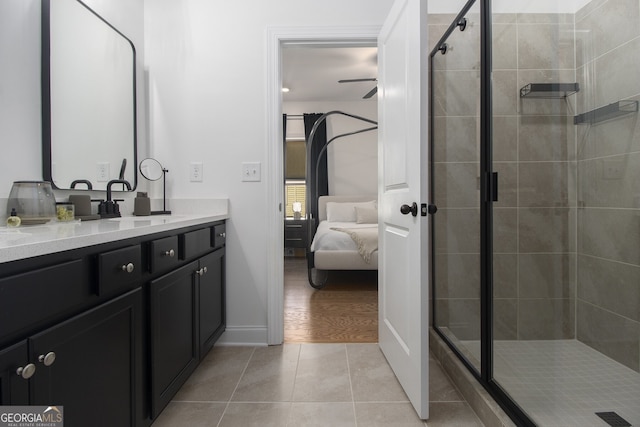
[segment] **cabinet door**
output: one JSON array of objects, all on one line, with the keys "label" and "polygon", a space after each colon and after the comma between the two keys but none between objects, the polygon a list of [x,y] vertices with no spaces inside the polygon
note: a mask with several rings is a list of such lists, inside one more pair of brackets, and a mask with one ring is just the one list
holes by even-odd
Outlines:
[{"label": "cabinet door", "polygon": [[224,260],[225,250],[223,248],[201,258],[200,264],[203,274],[199,276],[199,305],[200,339],[199,343],[200,347],[200,358],[204,357],[224,331],[225,325],[225,289]]},{"label": "cabinet door", "polygon": [[31,358],[36,361],[37,371],[31,379],[32,405],[64,405],[65,427],[94,427],[135,426],[136,400],[140,397],[142,360],[141,355],[142,329],[142,291],[138,289],[88,311],[30,338],[29,343]]},{"label": "cabinet door", "polygon": [[198,358],[196,310],[196,294],[195,290],[197,262],[193,262],[151,282],[149,286],[151,326],[151,379],[152,395],[151,404],[152,418],[156,417],[162,410],[197,366]]},{"label": "cabinet door", "polygon": [[27,341],[24,341],[15,345],[0,351],[0,405],[28,405],[29,393],[29,380],[18,374],[18,368],[26,369],[22,375],[29,377],[35,368],[34,366],[26,367],[29,365]]}]

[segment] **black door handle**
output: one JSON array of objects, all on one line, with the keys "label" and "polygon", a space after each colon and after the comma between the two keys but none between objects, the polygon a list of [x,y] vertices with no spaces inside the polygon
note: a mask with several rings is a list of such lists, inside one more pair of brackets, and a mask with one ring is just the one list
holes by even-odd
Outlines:
[{"label": "black door handle", "polygon": [[404,215],[410,214],[411,212],[412,216],[416,217],[418,213],[418,206],[416,202],[412,202],[414,203],[410,206],[406,204],[403,204],[400,209],[400,212]]}]

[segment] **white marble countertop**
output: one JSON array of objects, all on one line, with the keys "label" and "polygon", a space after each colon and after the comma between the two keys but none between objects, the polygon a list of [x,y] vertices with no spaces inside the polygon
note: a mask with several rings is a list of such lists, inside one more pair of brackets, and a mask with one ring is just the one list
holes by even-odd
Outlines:
[{"label": "white marble countertop", "polygon": [[198,214],[187,214],[125,217],[112,219],[105,219],[90,221],[56,222],[40,225],[21,226],[16,228],[0,227],[0,263],[43,255],[135,237],[216,221],[229,219],[226,209],[224,213]]}]

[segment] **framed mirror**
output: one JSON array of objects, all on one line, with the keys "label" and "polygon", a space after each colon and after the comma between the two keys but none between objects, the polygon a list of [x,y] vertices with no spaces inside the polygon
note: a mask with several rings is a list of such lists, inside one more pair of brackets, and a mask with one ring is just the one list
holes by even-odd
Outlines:
[{"label": "framed mirror", "polygon": [[135,47],[130,40],[80,0],[42,0],[42,116],[43,138],[43,171],[44,179],[52,182],[55,188],[66,189],[74,187],[80,189],[106,190],[107,182],[113,179],[126,179],[134,190],[137,184],[136,129],[136,110]]}]

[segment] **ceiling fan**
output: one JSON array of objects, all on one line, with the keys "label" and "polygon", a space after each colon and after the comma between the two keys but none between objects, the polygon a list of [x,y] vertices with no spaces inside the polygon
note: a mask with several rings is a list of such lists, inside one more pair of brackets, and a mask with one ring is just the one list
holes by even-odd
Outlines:
[{"label": "ceiling fan", "polygon": [[[377,82],[377,78],[362,78],[360,79],[347,79],[339,80],[338,83],[346,83],[361,82],[370,81]],[[363,96],[363,99],[368,99],[370,98],[377,93],[377,84],[376,86]]]}]

